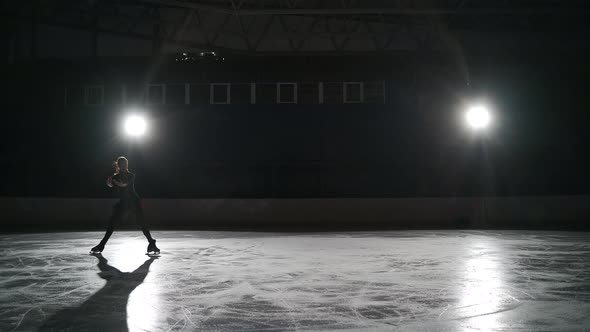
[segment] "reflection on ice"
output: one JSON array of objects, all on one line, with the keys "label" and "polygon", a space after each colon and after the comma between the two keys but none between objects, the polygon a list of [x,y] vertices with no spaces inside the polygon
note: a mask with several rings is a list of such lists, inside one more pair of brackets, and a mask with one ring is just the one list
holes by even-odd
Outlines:
[{"label": "reflection on ice", "polygon": [[484,240],[480,240],[472,243],[472,245],[469,249],[468,257],[463,268],[464,274],[458,313],[460,319],[469,319],[468,324],[468,329],[475,327],[479,330],[484,331],[493,331],[499,328],[498,316],[494,314],[505,309],[506,305],[506,295],[503,291],[503,272],[497,262],[497,251],[492,244]]}]

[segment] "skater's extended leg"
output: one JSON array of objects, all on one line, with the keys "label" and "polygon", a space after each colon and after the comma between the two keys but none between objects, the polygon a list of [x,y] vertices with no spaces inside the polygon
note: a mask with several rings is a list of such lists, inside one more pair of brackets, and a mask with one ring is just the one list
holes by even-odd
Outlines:
[{"label": "skater's extended leg", "polygon": [[110,220],[106,231],[104,236],[100,243],[100,245],[105,246],[108,241],[114,230],[113,224],[113,220]]},{"label": "skater's extended leg", "polygon": [[114,225],[118,220],[122,218],[124,212],[122,207],[118,203],[114,209],[113,213],[110,218],[108,224],[107,229],[103,238],[98,245],[91,249],[91,252],[95,253],[99,253],[103,251],[105,246],[108,241],[114,230]]},{"label": "skater's extended leg", "polygon": [[116,206],[114,209],[112,216],[110,217],[108,226],[104,236],[100,243],[104,246],[108,241],[114,230],[114,226],[117,221],[121,219],[124,213],[123,208],[120,206]]}]

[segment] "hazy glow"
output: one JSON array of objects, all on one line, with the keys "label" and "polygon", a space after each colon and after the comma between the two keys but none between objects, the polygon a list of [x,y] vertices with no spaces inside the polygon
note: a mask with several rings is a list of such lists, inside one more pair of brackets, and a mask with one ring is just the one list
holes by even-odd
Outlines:
[{"label": "hazy glow", "polygon": [[136,115],[132,115],[127,117],[124,124],[124,128],[126,133],[131,136],[141,136],[145,133],[147,128],[147,124],[144,118],[140,116]]},{"label": "hazy glow", "polygon": [[466,120],[468,125],[472,128],[477,130],[481,129],[485,129],[489,125],[490,121],[490,115],[488,110],[484,106],[478,105],[479,106],[474,106],[468,109],[466,113]]}]

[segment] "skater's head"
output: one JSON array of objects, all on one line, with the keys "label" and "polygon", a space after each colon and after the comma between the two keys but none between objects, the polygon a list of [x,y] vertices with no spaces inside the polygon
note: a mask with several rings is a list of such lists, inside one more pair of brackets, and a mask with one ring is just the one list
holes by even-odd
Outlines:
[{"label": "skater's head", "polygon": [[115,163],[115,169],[116,173],[118,173],[122,171],[124,172],[128,172],[128,161],[126,157],[122,156],[118,157]]}]

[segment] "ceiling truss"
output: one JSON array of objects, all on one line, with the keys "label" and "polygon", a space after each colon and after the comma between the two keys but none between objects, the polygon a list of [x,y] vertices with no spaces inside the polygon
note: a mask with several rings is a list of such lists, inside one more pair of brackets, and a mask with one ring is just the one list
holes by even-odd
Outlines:
[{"label": "ceiling truss", "polygon": [[589,6],[583,1],[577,1],[545,0],[534,1],[514,0],[497,1],[455,0],[388,1],[384,0],[281,0],[277,1],[253,0],[104,0],[83,1],[66,0],[36,0],[24,2],[4,2],[0,10],[5,19],[53,25],[89,31],[95,34],[108,34],[152,41],[156,52],[164,45],[171,45],[179,49],[214,51],[243,54],[258,54],[281,53],[292,54],[325,53],[336,54],[428,49],[437,50],[444,48],[449,31],[482,30],[530,31],[537,32],[573,29],[586,26]]}]

